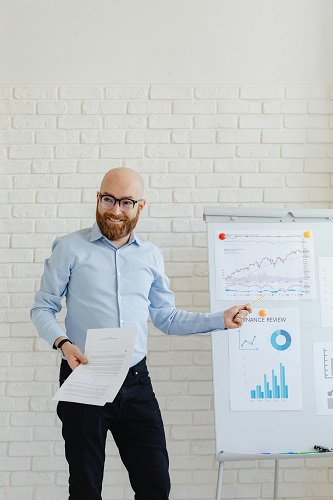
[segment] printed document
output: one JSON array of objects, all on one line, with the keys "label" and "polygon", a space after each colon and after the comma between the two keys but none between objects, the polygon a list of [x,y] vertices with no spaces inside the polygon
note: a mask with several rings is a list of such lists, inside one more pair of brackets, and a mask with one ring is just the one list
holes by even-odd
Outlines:
[{"label": "printed document", "polygon": [[229,330],[230,387],[230,405],[231,411],[271,411],[302,410],[302,395],[299,310],[295,308],[269,308],[264,310],[256,309],[246,319],[242,328]]},{"label": "printed document", "polygon": [[284,300],[315,300],[315,268],[314,259],[313,236],[311,231],[297,230],[278,230],[274,229],[266,230],[228,230],[228,232],[215,231],[215,240],[216,296],[217,300],[230,300],[244,302],[258,298],[264,294],[268,295],[269,300],[279,301]]},{"label": "printed document", "polygon": [[333,327],[333,267],[332,269],[333,261],[333,257],[319,257],[318,260],[319,270],[320,296],[321,318],[321,325],[324,327]]},{"label": "printed document", "polygon": [[135,343],[136,336],[138,332],[137,328],[105,328],[101,329],[91,329],[87,330],[87,336],[85,348],[85,354],[89,363],[85,365],[81,364],[73,371],[59,389],[52,400],[74,402],[100,406],[104,406],[106,402],[112,402],[117,394],[129,370]]}]

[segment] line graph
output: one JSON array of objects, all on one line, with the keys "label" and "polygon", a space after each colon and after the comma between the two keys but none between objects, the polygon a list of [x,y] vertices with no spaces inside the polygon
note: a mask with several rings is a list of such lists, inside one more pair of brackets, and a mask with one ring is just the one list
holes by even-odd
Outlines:
[{"label": "line graph", "polygon": [[253,336],[252,340],[244,339],[241,338],[241,330],[238,330],[239,340],[239,350],[258,350],[258,347],[254,345],[255,343],[256,335],[253,335]]},{"label": "line graph", "polygon": [[232,279],[233,275],[237,273],[241,273],[243,271],[251,271],[251,268],[260,269],[270,266],[274,268],[279,264],[285,263],[288,259],[293,260],[288,257],[295,256],[299,257],[303,255],[303,252],[298,249],[290,252],[285,256],[285,258],[278,256],[275,260],[269,257],[263,257],[260,262],[256,261],[250,264],[244,268],[237,269],[230,275],[225,278]]},{"label": "line graph", "polygon": [[259,296],[263,293],[268,293],[272,299],[278,294],[279,298],[314,298],[314,289],[313,238],[305,238],[302,231],[275,231],[259,230],[255,233],[250,234],[243,231],[232,231],[226,234],[226,239],[217,241],[215,259],[218,272],[216,284],[217,292],[221,300],[225,299],[255,297]]}]

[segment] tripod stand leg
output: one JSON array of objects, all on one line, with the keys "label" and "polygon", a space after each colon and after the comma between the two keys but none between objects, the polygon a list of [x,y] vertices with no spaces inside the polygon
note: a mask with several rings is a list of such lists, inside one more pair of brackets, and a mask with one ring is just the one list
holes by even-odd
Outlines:
[{"label": "tripod stand leg", "polygon": [[274,500],[277,500],[278,496],[278,489],[279,471],[279,462],[276,458],[275,462],[274,479]]},{"label": "tripod stand leg", "polygon": [[221,499],[222,489],[223,469],[223,462],[219,462],[218,478],[217,485],[216,496],[216,500],[220,500]]}]

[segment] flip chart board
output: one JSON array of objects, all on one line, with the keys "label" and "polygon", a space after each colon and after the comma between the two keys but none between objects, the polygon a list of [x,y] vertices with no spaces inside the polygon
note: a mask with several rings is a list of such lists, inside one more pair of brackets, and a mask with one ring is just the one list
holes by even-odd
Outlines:
[{"label": "flip chart board", "polygon": [[216,452],[253,454],[266,452],[281,453],[292,451],[312,451],[314,445],[333,447],[333,210],[235,208],[217,207],[205,207],[204,218],[207,224],[209,272],[211,312],[216,312],[230,307],[253,302],[262,295],[268,294],[256,304],[244,327],[212,333],[212,350],[215,416]]}]

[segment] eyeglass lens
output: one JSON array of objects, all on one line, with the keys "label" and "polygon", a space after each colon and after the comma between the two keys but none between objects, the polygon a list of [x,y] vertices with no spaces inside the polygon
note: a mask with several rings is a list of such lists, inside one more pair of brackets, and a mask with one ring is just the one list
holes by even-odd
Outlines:
[{"label": "eyeglass lens", "polygon": [[134,204],[133,200],[127,199],[117,200],[111,196],[104,196],[102,197],[101,198],[101,203],[104,208],[111,209],[115,206],[116,202],[118,201],[121,210],[125,212],[130,210],[134,208]]}]

